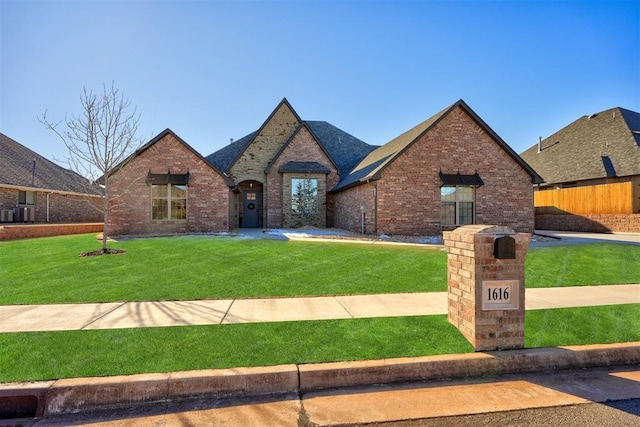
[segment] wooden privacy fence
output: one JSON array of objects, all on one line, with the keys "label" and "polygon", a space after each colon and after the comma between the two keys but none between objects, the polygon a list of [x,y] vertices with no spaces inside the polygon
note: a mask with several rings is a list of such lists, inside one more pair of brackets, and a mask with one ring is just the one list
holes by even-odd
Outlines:
[{"label": "wooden privacy fence", "polygon": [[570,188],[538,191],[534,192],[534,199],[535,213],[540,215],[545,214],[573,214],[577,215],[598,214],[630,214],[640,212],[640,182],[625,182]]}]

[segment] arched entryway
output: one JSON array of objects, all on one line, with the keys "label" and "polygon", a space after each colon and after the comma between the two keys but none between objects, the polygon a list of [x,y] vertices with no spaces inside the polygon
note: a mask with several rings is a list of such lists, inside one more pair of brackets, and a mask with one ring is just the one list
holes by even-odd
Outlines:
[{"label": "arched entryway", "polygon": [[263,184],[258,181],[250,180],[241,182],[237,187],[240,191],[239,210],[239,224],[240,228],[260,228],[263,224],[263,202]]}]

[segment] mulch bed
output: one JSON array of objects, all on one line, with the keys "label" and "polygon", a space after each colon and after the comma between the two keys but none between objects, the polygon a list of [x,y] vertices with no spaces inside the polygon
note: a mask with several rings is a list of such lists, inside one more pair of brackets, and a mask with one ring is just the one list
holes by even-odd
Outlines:
[{"label": "mulch bed", "polygon": [[107,248],[106,251],[101,250],[103,249],[93,251],[80,253],[79,256],[80,257],[98,256],[103,255],[114,255],[123,254],[127,252],[125,250],[115,249],[111,249]]}]

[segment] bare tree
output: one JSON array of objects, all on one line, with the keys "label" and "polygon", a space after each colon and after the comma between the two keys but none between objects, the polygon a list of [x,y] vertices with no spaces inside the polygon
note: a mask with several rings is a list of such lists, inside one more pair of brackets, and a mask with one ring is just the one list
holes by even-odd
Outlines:
[{"label": "bare tree", "polygon": [[[137,136],[139,117],[135,107],[131,108],[131,102],[122,95],[112,83],[110,88],[103,84],[103,94],[95,94],[84,86],[80,99],[83,112],[79,115],[66,115],[64,120],[53,122],[48,119],[46,110],[39,121],[61,138],[68,151],[66,160],[71,170],[93,182],[100,180],[104,193],[103,203],[100,209],[104,217],[104,225],[102,243],[102,252],[107,254],[108,222],[112,196],[108,180],[116,167],[126,160],[141,143]],[[66,129],[58,129],[62,123]]]}]

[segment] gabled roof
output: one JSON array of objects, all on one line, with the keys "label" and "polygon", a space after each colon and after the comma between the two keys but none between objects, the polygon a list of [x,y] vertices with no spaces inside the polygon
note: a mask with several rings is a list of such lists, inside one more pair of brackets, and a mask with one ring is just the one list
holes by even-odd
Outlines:
[{"label": "gabled roof", "polygon": [[362,184],[367,181],[380,179],[383,170],[387,167],[398,157],[451,112],[460,106],[492,139],[530,175],[533,183],[541,182],[540,176],[491,129],[462,99],[455,103],[370,153],[354,168],[348,176],[344,177],[332,191],[339,191]]},{"label": "gabled roof", "polygon": [[520,155],[544,178],[545,183],[552,184],[603,178],[614,176],[621,177],[635,175],[640,175],[640,113],[617,107],[580,118],[542,141],[538,153],[538,143]]},{"label": "gabled roof", "polygon": [[285,97],[281,101],[271,113],[267,119],[263,123],[258,130],[253,132],[221,149],[207,156],[206,155],[206,160],[223,172],[230,173],[231,169],[249,146],[262,131],[271,120],[283,104],[290,110],[298,122],[303,122]]},{"label": "gabled roof", "polygon": [[68,169],[62,167],[31,150],[0,132],[0,180],[0,184],[28,189],[85,194],[101,195],[100,187],[91,184],[89,180]]},{"label": "gabled roof", "polygon": [[[296,136],[302,128],[306,128],[310,133],[341,175],[345,175],[366,155],[376,148],[347,133],[325,121],[303,121],[298,128],[279,150],[272,160],[272,163],[276,161],[286,148]],[[265,173],[270,173],[270,165],[265,171]]]},{"label": "gabled roof", "polygon": [[125,165],[134,158],[138,156],[169,134],[184,146],[213,170],[224,178],[227,185],[234,186],[233,182],[227,175],[223,173],[193,148],[175,133],[171,129],[167,128],[145,144],[139,148],[126,159],[113,169],[110,175],[115,174],[121,167]]}]

